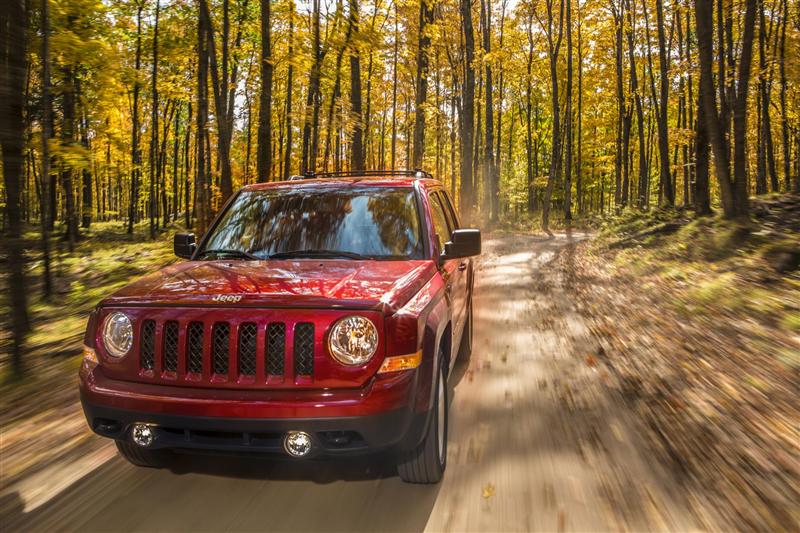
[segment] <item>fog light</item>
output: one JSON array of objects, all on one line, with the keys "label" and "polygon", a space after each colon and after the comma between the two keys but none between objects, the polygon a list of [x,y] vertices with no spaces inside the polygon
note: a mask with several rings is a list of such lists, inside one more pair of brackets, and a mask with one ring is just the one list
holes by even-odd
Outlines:
[{"label": "fog light", "polygon": [[149,447],[153,442],[155,437],[153,429],[150,425],[138,423],[132,427],[132,440],[138,445],[142,447]]},{"label": "fog light", "polygon": [[312,440],[310,434],[300,431],[289,431],[284,438],[284,450],[290,455],[294,457],[304,457],[311,451],[312,445]]}]

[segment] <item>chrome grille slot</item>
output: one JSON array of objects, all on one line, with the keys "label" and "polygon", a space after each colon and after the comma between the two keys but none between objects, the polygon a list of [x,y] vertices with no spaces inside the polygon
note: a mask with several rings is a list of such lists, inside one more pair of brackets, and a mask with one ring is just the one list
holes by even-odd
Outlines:
[{"label": "chrome grille slot", "polygon": [[165,324],[163,334],[162,361],[164,371],[176,372],[178,364],[178,321],[167,321]]},{"label": "chrome grille slot", "polygon": [[199,322],[191,322],[188,327],[186,337],[186,351],[188,372],[200,374],[203,369],[203,340],[204,336],[203,329],[203,323]]},{"label": "chrome grille slot", "polygon": [[156,324],[154,320],[145,320],[142,325],[141,342],[140,350],[141,368],[148,370],[154,369],[155,361],[155,336]]},{"label": "chrome grille slot", "polygon": [[294,330],[294,369],[296,375],[305,376],[311,376],[313,372],[314,346],[314,324],[310,323],[296,323]]},{"label": "chrome grille slot", "polygon": [[230,325],[226,322],[219,322],[214,324],[213,328],[212,347],[212,366],[214,374],[223,375],[227,375],[229,367],[229,353]]},{"label": "chrome grille slot", "polygon": [[240,325],[238,332],[238,371],[240,375],[247,376],[254,376],[256,372],[257,336],[257,327],[255,323],[244,323]]},{"label": "chrome grille slot", "polygon": [[266,374],[274,376],[283,376],[284,372],[286,327],[285,323],[279,322],[273,322],[268,325],[266,333]]}]

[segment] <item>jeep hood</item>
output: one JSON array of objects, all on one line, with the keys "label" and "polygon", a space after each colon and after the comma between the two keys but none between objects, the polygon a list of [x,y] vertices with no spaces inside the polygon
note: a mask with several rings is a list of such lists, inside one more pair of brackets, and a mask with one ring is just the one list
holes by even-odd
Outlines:
[{"label": "jeep hood", "polygon": [[102,302],[103,306],[215,306],[232,307],[346,307],[380,309],[389,312],[399,309],[436,273],[436,265],[432,260],[402,261],[299,260],[240,261],[218,260],[182,262],[145,276],[119,290]]}]

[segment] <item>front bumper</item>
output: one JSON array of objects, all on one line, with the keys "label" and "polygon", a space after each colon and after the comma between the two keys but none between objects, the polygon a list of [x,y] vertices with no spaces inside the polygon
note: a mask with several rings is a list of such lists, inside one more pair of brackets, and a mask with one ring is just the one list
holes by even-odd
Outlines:
[{"label": "front bumper", "polygon": [[411,450],[422,440],[429,413],[414,411],[417,377],[416,370],[373,380],[366,388],[355,390],[301,391],[240,391],[171,387],[111,380],[103,375],[99,367],[81,375],[81,400],[87,421],[92,430],[99,435],[119,440],[129,439],[132,425],[137,422],[154,425],[155,440],[150,448],[175,448],[230,451],[283,452],[283,438],[288,431],[305,431],[313,437],[315,454],[333,455],[366,452],[384,449]]}]

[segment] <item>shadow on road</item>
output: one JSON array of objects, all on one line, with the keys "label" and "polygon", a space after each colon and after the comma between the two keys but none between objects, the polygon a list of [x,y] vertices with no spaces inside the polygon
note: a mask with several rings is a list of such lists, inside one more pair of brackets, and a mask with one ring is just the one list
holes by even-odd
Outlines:
[{"label": "shadow on road", "polygon": [[333,460],[295,461],[268,457],[185,454],[177,458],[173,470],[136,469],[117,457],[83,478],[39,508],[25,513],[21,500],[4,502],[2,522],[6,531],[53,531],[186,530],[217,531],[221,530],[366,531],[419,531],[424,530],[440,487],[404,484],[397,476],[393,458],[381,455]]}]

